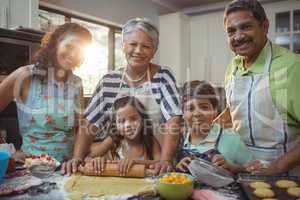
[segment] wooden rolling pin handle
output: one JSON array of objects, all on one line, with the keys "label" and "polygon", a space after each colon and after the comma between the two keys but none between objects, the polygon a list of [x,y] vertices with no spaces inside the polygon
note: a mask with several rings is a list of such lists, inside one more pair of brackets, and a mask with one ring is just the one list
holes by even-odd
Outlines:
[{"label": "wooden rolling pin handle", "polygon": [[[85,175],[96,176],[114,176],[118,177],[122,176],[119,171],[119,169],[117,164],[109,163],[106,164],[105,167],[104,171],[97,173],[97,172],[93,170],[92,165],[91,163],[86,163],[85,166],[79,166],[78,170]],[[125,176],[126,177],[138,177],[142,178],[145,177],[146,174],[145,165],[139,164],[134,164],[129,171]]]}]

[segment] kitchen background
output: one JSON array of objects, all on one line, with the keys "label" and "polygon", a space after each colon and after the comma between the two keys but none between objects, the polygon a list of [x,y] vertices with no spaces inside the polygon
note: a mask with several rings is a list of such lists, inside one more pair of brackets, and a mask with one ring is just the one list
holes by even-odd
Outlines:
[{"label": "kitchen background", "polygon": [[[97,83],[105,72],[124,66],[125,61],[122,53],[121,34],[121,26],[129,19],[135,17],[145,17],[150,19],[160,28],[160,41],[159,48],[154,61],[162,65],[169,66],[175,73],[179,86],[187,80],[202,79],[210,81],[220,88],[222,87],[226,67],[233,55],[227,45],[225,33],[223,29],[223,13],[225,6],[229,1],[211,0],[0,0],[0,80],[20,65],[30,63],[34,51],[38,48],[41,37],[44,31],[50,30],[56,25],[71,21],[80,23],[88,27],[94,35],[94,43],[86,51],[86,61],[76,73],[83,79],[84,91],[87,97],[91,95]],[[300,0],[261,0],[270,21],[269,38],[274,42],[288,48],[296,53],[300,53]],[[15,123],[8,123],[6,119],[17,120],[13,105],[0,115],[0,131],[13,132],[17,131]],[[6,120],[1,123],[1,118]]]}]

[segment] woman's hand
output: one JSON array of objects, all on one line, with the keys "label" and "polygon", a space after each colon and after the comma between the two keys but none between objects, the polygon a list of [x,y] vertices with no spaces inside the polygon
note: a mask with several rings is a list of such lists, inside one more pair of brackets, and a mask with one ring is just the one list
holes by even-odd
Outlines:
[{"label": "woman's hand", "polygon": [[188,156],[184,158],[176,165],[176,169],[177,169],[183,172],[187,172],[188,170],[188,166],[193,159],[190,157]]},{"label": "woman's hand", "polygon": [[83,163],[83,160],[79,158],[72,158],[72,159],[68,161],[63,163],[61,169],[61,173],[62,175],[67,174],[69,177],[72,173],[76,173],[78,169],[78,166]]},{"label": "woman's hand", "polygon": [[16,161],[14,162],[25,163],[25,160],[28,156],[29,158],[29,155],[20,150],[17,150],[12,156],[12,158]]},{"label": "woman's hand", "polygon": [[131,159],[122,159],[124,160],[120,160],[118,163],[119,169],[120,174],[123,176],[124,176],[128,173],[130,169],[135,163],[135,161]]}]

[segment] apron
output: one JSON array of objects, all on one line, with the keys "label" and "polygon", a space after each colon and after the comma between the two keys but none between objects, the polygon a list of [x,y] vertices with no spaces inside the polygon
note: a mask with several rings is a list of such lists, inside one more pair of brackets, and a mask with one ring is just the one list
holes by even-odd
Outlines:
[{"label": "apron", "polygon": [[142,86],[134,88],[130,88],[127,83],[126,83],[124,78],[125,76],[125,69],[122,76],[122,78],[121,83],[119,87],[118,93],[116,97],[116,99],[126,96],[132,96],[138,99],[143,105],[148,116],[152,123],[153,127],[153,133],[155,137],[162,146],[163,140],[163,135],[161,134],[160,127],[161,110],[159,105],[157,103],[154,94],[153,95],[151,84],[150,70],[148,67],[147,74],[148,80]]},{"label": "apron", "polygon": [[[33,78],[30,90],[31,95],[26,101],[25,105],[29,110],[26,109],[19,106],[19,112],[21,120],[19,122],[23,140],[22,149],[23,151],[32,155],[36,155],[47,154],[54,157],[56,159],[61,162],[71,158],[72,156],[74,141],[74,132],[76,107],[75,102],[79,101],[79,97],[74,90],[70,88],[73,85],[70,85],[66,88],[60,88],[53,83],[48,83],[45,87],[38,78]],[[48,94],[44,94],[46,89]]]},{"label": "apron", "polygon": [[[296,145],[299,139],[293,131],[289,130],[286,124],[283,120],[279,112],[273,103],[270,91],[269,78],[270,70],[272,62],[272,46],[271,42],[268,42],[267,51],[267,56],[263,74],[257,74],[249,76],[243,76],[239,77],[236,75],[237,71],[237,66],[233,73],[231,80],[226,89],[226,96],[230,109],[233,125],[233,129],[239,133],[240,133],[249,149],[253,154],[255,159],[273,161],[284,154]],[[296,173],[300,172],[298,169]]]}]

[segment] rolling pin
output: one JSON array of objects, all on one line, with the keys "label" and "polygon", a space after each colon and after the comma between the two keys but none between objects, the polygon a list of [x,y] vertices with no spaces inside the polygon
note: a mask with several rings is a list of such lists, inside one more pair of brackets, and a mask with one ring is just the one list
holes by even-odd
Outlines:
[{"label": "rolling pin", "polygon": [[[120,174],[118,166],[116,163],[107,163],[105,166],[105,167],[104,171],[97,173],[97,172],[93,170],[92,165],[91,163],[86,163],[84,166],[80,165],[78,169],[82,174],[90,176],[105,176],[124,177]],[[141,164],[134,164],[129,171],[125,176],[126,177],[132,177],[143,178],[147,176],[154,176],[154,170],[148,169],[145,168],[145,165]]]}]

